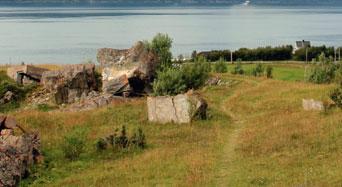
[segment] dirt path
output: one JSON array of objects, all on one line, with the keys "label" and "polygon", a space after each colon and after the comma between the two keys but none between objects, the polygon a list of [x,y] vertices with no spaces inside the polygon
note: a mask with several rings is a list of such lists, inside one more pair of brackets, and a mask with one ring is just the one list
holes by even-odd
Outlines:
[{"label": "dirt path", "polygon": [[222,148],[222,156],[218,163],[219,164],[215,183],[216,183],[216,186],[227,186],[230,182],[230,177],[233,171],[231,166],[233,165],[234,159],[236,155],[235,150],[238,143],[238,138],[244,128],[245,122],[245,117],[236,113],[232,112],[233,105],[229,104],[240,97],[245,93],[254,89],[256,89],[261,85],[259,81],[248,80],[241,78],[240,81],[244,81],[240,83],[245,85],[239,86],[234,90],[234,94],[226,98],[222,103],[221,107],[222,111],[231,117],[232,121],[233,130],[225,133],[225,137],[224,144]]}]

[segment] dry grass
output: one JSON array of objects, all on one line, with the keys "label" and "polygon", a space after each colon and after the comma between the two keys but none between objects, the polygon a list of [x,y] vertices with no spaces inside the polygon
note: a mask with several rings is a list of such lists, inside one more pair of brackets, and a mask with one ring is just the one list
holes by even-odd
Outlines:
[{"label": "dry grass", "polygon": [[[322,100],[327,100],[327,93],[333,85],[315,85],[302,82],[291,82],[261,78],[223,74],[223,80],[230,83],[224,85],[204,88],[200,91],[208,101],[210,118],[205,121],[198,121],[188,125],[180,125],[170,124],[160,125],[147,122],[146,105],[144,98],[114,103],[110,107],[91,111],[75,113],[67,113],[55,111],[43,112],[32,110],[13,113],[24,127],[29,130],[38,129],[42,138],[43,149],[49,162],[48,167],[40,172],[38,178],[31,186],[215,186],[339,186],[342,182],[341,156],[342,138],[342,116],[340,110],[334,109],[327,112],[307,112],[302,110],[301,102],[303,98],[312,98]],[[122,125],[128,126],[129,131],[139,127],[143,129],[147,138],[148,148],[142,151],[131,151],[120,153],[114,153],[110,151],[99,153],[95,151],[94,142],[97,138],[106,136]],[[78,161],[71,162],[64,159],[60,147],[63,142],[63,136],[73,130],[75,126],[87,129],[87,150]],[[21,185],[28,185],[31,180],[27,180]],[[281,71],[283,77],[288,77],[285,71]]]},{"label": "dry grass", "polygon": [[342,116],[340,110],[333,110],[326,113],[322,112],[313,112],[303,111],[301,104],[302,98],[312,98],[320,100],[327,100],[327,93],[332,86],[326,85],[318,85],[259,79],[259,83],[255,87],[241,88],[245,91],[240,91],[225,104],[226,108],[233,113],[238,114],[243,128],[238,139],[238,144],[236,148],[233,171],[229,181],[232,186],[265,185],[278,186],[337,186],[341,184],[342,176],[341,162],[342,132]]}]

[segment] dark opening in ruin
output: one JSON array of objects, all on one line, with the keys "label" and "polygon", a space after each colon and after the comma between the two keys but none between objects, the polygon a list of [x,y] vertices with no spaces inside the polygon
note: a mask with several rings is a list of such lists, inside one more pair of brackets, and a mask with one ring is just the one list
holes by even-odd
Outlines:
[{"label": "dark opening in ruin", "polygon": [[40,79],[35,78],[29,75],[22,72],[17,72],[17,78],[16,82],[19,84],[23,84],[27,81],[38,82],[39,84],[40,80]]},{"label": "dark opening in ruin", "polygon": [[131,87],[132,91],[131,95],[132,94],[134,96],[138,96],[143,94],[145,89],[145,81],[144,81],[137,77],[133,77],[129,79],[128,79],[130,87]]}]

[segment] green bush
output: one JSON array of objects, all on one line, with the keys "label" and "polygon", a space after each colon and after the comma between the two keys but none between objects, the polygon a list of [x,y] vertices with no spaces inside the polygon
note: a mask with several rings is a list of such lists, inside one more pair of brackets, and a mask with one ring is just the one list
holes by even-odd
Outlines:
[{"label": "green bush", "polygon": [[158,71],[157,74],[157,79],[154,80],[153,85],[153,89],[155,94],[158,95],[176,95],[179,93],[185,92],[187,88],[184,78],[183,73],[180,69],[181,68],[170,67],[166,68],[162,71]]},{"label": "green bush", "polygon": [[101,138],[97,140],[95,144],[97,152],[98,151],[99,152],[104,150],[107,149],[107,145],[108,145],[105,139]]},{"label": "green bush", "polygon": [[341,61],[338,65],[338,68],[336,68],[335,75],[335,81],[338,85],[342,86],[342,63]]},{"label": "green bush", "polygon": [[330,97],[335,103],[339,108],[342,108],[342,88],[341,86],[337,88],[336,88],[330,93]]},{"label": "green bush", "polygon": [[342,65],[333,63],[332,61],[326,58],[324,53],[321,53],[320,57],[319,55],[319,62],[313,65],[313,67],[309,70],[309,74],[307,78],[308,81],[314,83],[318,84],[329,83],[336,81],[339,82],[340,80],[340,76],[341,66]]},{"label": "green bush", "polygon": [[217,73],[226,73],[228,70],[228,66],[226,62],[225,62],[223,58],[220,58],[219,61],[214,64],[214,71]]},{"label": "green bush", "polygon": [[193,64],[184,64],[179,67],[172,67],[166,68],[162,71],[157,71],[157,77],[153,84],[154,95],[175,95],[186,92],[191,89],[196,89],[202,86],[209,77],[210,68],[210,64],[206,62],[197,62]]},{"label": "green bush", "polygon": [[79,157],[85,150],[86,141],[85,136],[85,131],[79,128],[76,128],[70,133],[65,136],[64,137],[64,141],[61,147],[65,158],[71,160],[77,160]]},{"label": "green bush", "polygon": [[146,147],[146,139],[145,135],[142,130],[143,129],[139,128],[138,129],[133,135],[130,139],[130,145],[131,145],[138,148],[142,148],[142,149]]},{"label": "green bush", "polygon": [[96,145],[96,150],[99,152],[105,150],[110,146],[111,146],[114,151],[118,151],[125,150],[131,148],[140,148],[142,149],[146,147],[146,138],[141,128],[140,128],[135,132],[133,134],[130,138],[128,138],[125,125],[124,127],[123,125],[120,134],[118,133],[119,129],[115,129],[114,134],[110,135],[104,139],[102,138],[98,139],[95,145]]},{"label": "green bush", "polygon": [[232,74],[240,74],[240,75],[244,74],[244,70],[243,70],[241,61],[238,61],[232,72]]},{"label": "green bush", "polygon": [[264,66],[260,63],[258,63],[255,68],[252,69],[252,75],[255,76],[263,76],[264,72]]},{"label": "green bush", "polygon": [[273,78],[272,71],[273,73],[273,67],[269,65],[266,67],[266,77],[269,78]]}]

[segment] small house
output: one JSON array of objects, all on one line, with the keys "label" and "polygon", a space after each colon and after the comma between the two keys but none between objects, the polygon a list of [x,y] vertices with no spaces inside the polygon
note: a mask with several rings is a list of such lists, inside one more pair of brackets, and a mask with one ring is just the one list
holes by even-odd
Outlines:
[{"label": "small house", "polygon": [[307,48],[311,47],[311,43],[312,42],[303,40],[301,41],[296,41],[296,45],[294,49],[294,51],[296,51],[303,48]]}]

